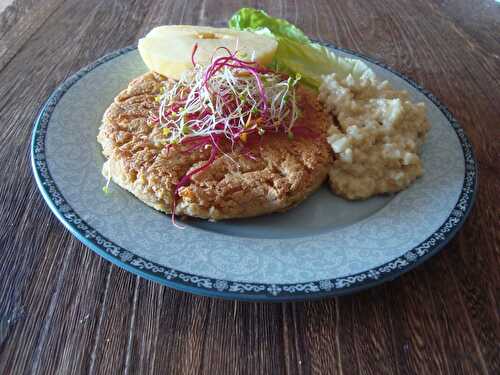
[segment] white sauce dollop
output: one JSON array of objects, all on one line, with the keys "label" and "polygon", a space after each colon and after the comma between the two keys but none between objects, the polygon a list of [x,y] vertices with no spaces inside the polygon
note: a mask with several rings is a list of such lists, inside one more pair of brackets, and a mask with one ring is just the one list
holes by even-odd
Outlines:
[{"label": "white sauce dollop", "polygon": [[332,148],[336,158],[330,172],[330,184],[334,192],[348,199],[363,199],[378,194],[395,192],[405,189],[423,173],[422,162],[419,155],[420,148],[430,127],[427,117],[424,103],[411,103],[407,91],[397,91],[386,81],[378,82],[372,70],[368,69],[365,73],[356,78],[350,74],[344,79],[337,79],[336,74],[326,75],[320,88],[319,99],[333,116],[333,121],[327,139]]}]

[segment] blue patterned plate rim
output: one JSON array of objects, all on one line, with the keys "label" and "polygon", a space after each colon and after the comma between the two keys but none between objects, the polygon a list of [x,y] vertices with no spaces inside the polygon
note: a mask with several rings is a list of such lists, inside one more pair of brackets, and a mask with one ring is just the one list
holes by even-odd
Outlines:
[{"label": "blue patterned plate rim", "polygon": [[80,241],[96,253],[116,265],[132,273],[175,289],[205,296],[251,301],[265,301],[278,302],[321,298],[354,293],[394,279],[404,273],[409,271],[440,251],[455,235],[463,225],[471,210],[477,191],[477,166],[472,146],[464,131],[453,117],[447,108],[431,93],[407,77],[386,65],[364,55],[329,43],[321,42],[327,47],[353,55],[377,65],[400,77],[427,97],[444,115],[457,135],[464,155],[465,167],[464,181],[458,200],[447,218],[436,231],[414,248],[387,263],[362,272],[339,278],[292,284],[272,284],[239,282],[209,278],[191,274],[156,264],[134,254],[132,249],[126,249],[114,243],[88,225],[71,207],[65,199],[52,178],[45,159],[45,140],[51,115],[62,96],[79,80],[97,67],[113,59],[136,49],[135,45],[123,48],[105,55],[68,78],[54,91],[42,107],[35,121],[32,135],[31,154],[32,167],[38,187],[51,210],[63,225]]}]

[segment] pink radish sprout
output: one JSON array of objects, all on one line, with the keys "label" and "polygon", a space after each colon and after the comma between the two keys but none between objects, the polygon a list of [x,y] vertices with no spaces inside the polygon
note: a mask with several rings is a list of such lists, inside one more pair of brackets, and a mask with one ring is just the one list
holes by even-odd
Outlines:
[{"label": "pink radish sprout", "polygon": [[301,136],[314,136],[313,132],[306,127],[293,127],[301,114],[297,104],[296,87],[301,75],[290,77],[259,66],[255,61],[246,61],[238,57],[238,52],[232,52],[223,46],[216,50],[208,66],[204,67],[196,62],[195,57],[198,47],[195,43],[192,53],[193,70],[185,74],[177,81],[166,81],[161,94],[155,99],[160,103],[159,111],[150,115],[149,121],[162,130],[165,145],[169,149],[177,144],[186,145],[185,152],[211,148],[210,157],[203,165],[187,172],[176,184],[173,191],[172,218],[175,222],[176,201],[179,197],[182,189],[190,183],[192,176],[209,168],[222,152],[224,145],[229,144],[232,150],[238,150],[248,158],[255,160],[255,156],[250,153],[248,145],[258,142],[266,133],[286,133],[291,139],[294,135]]}]

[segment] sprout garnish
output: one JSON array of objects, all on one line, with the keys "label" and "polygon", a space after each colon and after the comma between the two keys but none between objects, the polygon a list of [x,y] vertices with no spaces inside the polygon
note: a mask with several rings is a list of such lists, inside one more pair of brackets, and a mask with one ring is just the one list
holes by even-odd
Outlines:
[{"label": "sprout garnish", "polygon": [[247,146],[269,133],[281,133],[293,139],[295,130],[305,135],[304,129],[293,129],[300,114],[297,103],[296,86],[301,76],[290,77],[259,66],[253,61],[243,61],[244,55],[221,47],[216,52],[223,51],[223,56],[213,57],[210,64],[205,68],[196,62],[195,57],[198,48],[195,44],[192,53],[193,70],[174,82],[168,81],[156,99],[159,103],[159,111],[150,115],[149,122],[160,128],[167,148],[177,144],[187,145],[187,152],[210,148],[210,157],[203,165],[190,171],[180,179],[174,189],[172,216],[175,217],[175,202],[182,188],[188,185],[193,175],[209,167],[228,145],[232,151],[237,150],[251,159],[255,159],[250,153]]}]

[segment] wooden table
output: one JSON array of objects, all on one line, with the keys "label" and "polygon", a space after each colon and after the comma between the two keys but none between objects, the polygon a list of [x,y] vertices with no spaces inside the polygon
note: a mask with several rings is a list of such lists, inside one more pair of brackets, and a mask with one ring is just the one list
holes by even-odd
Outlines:
[{"label": "wooden table", "polygon": [[106,53],[135,42],[155,25],[172,23],[222,25],[239,6],[235,1],[189,1],[15,0],[0,1],[0,25],[0,374],[43,373],[160,374],[311,374],[407,374],[500,374],[500,189],[500,4],[490,0],[264,1],[246,1],[242,4],[261,7],[302,27],[311,37],[367,54],[403,72],[436,94],[450,109],[471,137],[480,166],[480,187],[475,207],[463,230],[440,254],[398,280],[353,296],[303,303],[265,304],[234,302],[205,298],[178,292],[131,275],[97,256],[72,237],[49,211],[33,181],[29,157],[30,132],[37,111],[53,89],[73,72]]}]

